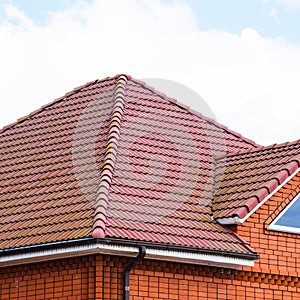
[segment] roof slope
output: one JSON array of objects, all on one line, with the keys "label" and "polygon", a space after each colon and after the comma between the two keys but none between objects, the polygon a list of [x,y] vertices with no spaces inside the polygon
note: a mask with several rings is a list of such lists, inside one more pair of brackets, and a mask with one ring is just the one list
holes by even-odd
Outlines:
[{"label": "roof slope", "polygon": [[[74,91],[13,124],[2,129],[0,137],[1,148],[0,155],[0,225],[0,248],[4,249],[85,237],[90,235],[93,215],[93,206],[91,197],[97,181],[95,175],[91,174],[86,166],[81,170],[77,170],[77,174],[86,176],[86,185],[91,191],[85,195],[79,188],[74,170],[72,150],[75,131],[78,117],[89,101],[100,94],[108,99],[113,96],[115,79],[110,79],[102,83],[94,82]],[[109,116],[110,101],[98,101],[98,108],[101,114]],[[97,124],[95,118],[86,121],[86,131]],[[99,156],[104,151],[103,147],[98,147]],[[107,133],[100,133],[103,141]],[[85,153],[83,148],[81,153]]]},{"label": "roof slope", "polygon": [[217,188],[215,194],[213,208],[215,218],[232,218],[237,217],[241,219],[245,217],[252,211],[290,176],[300,167],[300,140],[295,142],[268,146],[237,153],[230,153],[225,156],[216,159],[216,183]]},{"label": "roof slope", "polygon": [[213,156],[229,151],[244,150],[258,145],[221,125],[190,110],[186,107],[127,76],[118,76],[89,83],[81,87],[2,130],[0,136],[1,147],[0,164],[1,175],[0,180],[0,249],[6,249],[90,237],[100,238],[109,237],[181,245],[234,253],[252,253],[251,249],[230,231],[211,219],[211,211],[214,181],[214,169]]}]

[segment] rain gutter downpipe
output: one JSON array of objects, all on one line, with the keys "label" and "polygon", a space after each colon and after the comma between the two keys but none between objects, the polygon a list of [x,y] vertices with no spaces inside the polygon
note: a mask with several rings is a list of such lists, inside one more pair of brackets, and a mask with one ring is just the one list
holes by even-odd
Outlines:
[{"label": "rain gutter downpipe", "polygon": [[123,274],[124,274],[124,295],[123,299],[125,300],[129,300],[130,292],[130,271],[145,257],[146,253],[146,247],[144,246],[140,246],[139,248],[139,252],[138,256],[125,267],[124,270]]}]

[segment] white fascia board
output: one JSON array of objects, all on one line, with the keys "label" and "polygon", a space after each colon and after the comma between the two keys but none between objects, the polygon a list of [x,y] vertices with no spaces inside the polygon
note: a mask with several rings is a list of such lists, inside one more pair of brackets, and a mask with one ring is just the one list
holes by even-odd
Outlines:
[{"label": "white fascia board", "polygon": [[[30,251],[23,253],[0,255],[0,267],[3,267],[28,263],[32,263],[65,258],[78,256],[82,256],[94,254],[104,254],[133,257],[137,256],[139,250],[137,246],[126,246],[122,245],[99,243],[100,242],[91,244],[72,246],[44,250]],[[232,268],[236,268],[240,266],[254,266],[254,260],[250,259],[227,256],[207,254],[203,253],[194,253],[186,251],[168,250],[163,250],[152,248],[146,248],[146,258],[150,259],[196,264]]]},{"label": "white fascia board", "polygon": [[217,219],[217,222],[222,225],[232,225],[239,224],[243,223],[240,221],[243,220],[238,217],[231,217],[229,218]]},{"label": "white fascia board", "polygon": [[244,222],[258,209],[268,200],[280,189],[291,179],[300,171],[300,168],[299,168],[293,173],[281,184],[271,193],[267,196],[252,210],[243,218],[234,217],[228,218],[216,219],[218,223],[219,223],[222,225],[236,225],[241,224]]},{"label": "white fascia board", "polygon": [[247,259],[243,258],[238,258],[226,256],[208,254],[200,253],[194,253],[182,251],[167,250],[163,250],[150,248],[151,249],[147,249],[147,253],[146,258],[153,259],[170,261],[186,263],[193,264],[197,264],[213,266],[232,268],[236,268],[240,266],[254,266],[254,260]]}]

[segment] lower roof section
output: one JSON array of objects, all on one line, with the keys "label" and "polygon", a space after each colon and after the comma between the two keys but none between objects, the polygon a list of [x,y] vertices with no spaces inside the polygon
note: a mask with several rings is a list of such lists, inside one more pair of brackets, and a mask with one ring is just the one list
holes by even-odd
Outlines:
[{"label": "lower roof section", "polygon": [[269,198],[299,172],[300,168],[300,140],[295,142],[273,145],[266,147],[254,148],[250,150],[242,151],[235,153],[229,153],[225,156],[216,158],[215,181],[216,191],[214,195],[213,206],[213,214],[220,224],[238,224],[242,223],[258,208]]},{"label": "lower roof section", "polygon": [[2,251],[0,253],[0,267],[5,267],[9,266],[53,260],[77,256],[82,256],[96,254],[103,254],[112,255],[133,257],[137,255],[141,246],[146,247],[146,259],[151,259],[176,262],[193,264],[197,264],[230,268],[236,268],[240,266],[254,266],[254,260],[258,258],[257,254],[231,253],[214,251],[194,248],[165,245],[161,245],[146,243],[131,243],[127,240],[106,240],[84,239],[82,240],[76,240],[60,243],[55,243],[40,245],[36,247],[27,247]]},{"label": "lower roof section", "polygon": [[251,210],[249,210],[247,214],[242,218],[235,216],[227,218],[222,218],[216,220],[222,225],[238,225],[243,223],[258,209],[268,200],[275,194],[284,186],[295,176],[300,172],[300,168],[298,168],[289,176],[279,185],[263,199]]}]

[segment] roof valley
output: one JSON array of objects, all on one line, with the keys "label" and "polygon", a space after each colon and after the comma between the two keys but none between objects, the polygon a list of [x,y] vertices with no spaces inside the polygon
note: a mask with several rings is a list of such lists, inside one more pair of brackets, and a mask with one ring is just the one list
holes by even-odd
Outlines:
[{"label": "roof valley", "polygon": [[93,223],[92,232],[92,236],[95,238],[104,238],[106,229],[106,220],[108,204],[108,195],[113,175],[114,168],[116,160],[118,145],[120,134],[120,127],[123,115],[125,102],[125,94],[126,86],[128,79],[125,75],[120,75],[117,79],[114,94],[114,99],[109,126],[107,142],[103,163],[101,171],[99,187],[97,191],[95,203],[94,219]]}]

